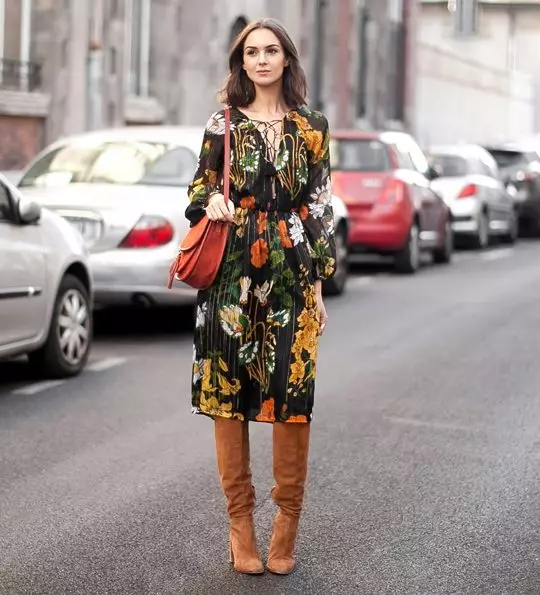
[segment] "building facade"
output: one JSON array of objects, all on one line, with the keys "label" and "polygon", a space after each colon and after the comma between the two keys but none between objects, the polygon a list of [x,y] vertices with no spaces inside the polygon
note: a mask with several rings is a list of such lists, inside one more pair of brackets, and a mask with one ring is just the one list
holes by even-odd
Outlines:
[{"label": "building facade", "polygon": [[0,147],[0,169],[21,169],[43,146],[61,136],[102,127],[143,124],[205,124],[209,114],[218,107],[217,96],[226,72],[228,50],[235,35],[250,20],[265,16],[275,17],[286,25],[299,48],[310,86],[310,103],[326,112],[332,127],[407,127],[412,116],[413,103],[415,0],[215,0],[16,0],[0,0],[0,131],[4,140]]},{"label": "building facade", "polygon": [[482,142],[500,139],[511,139],[540,132],[540,3],[536,0],[423,0],[418,25],[418,66],[415,128],[423,143],[467,141]]}]

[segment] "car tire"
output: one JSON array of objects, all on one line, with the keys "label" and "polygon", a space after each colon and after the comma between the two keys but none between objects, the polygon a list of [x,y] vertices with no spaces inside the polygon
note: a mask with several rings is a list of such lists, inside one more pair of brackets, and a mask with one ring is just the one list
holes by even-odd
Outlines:
[{"label": "car tire", "polygon": [[519,234],[519,219],[518,215],[514,210],[513,217],[511,223],[509,232],[503,235],[501,239],[506,244],[514,244],[518,240]]},{"label": "car tire", "polygon": [[483,250],[488,247],[490,239],[489,236],[489,221],[486,213],[482,211],[478,218],[478,229],[476,234],[473,239],[472,243],[474,248],[481,250]]},{"label": "car tire", "polygon": [[49,377],[58,378],[72,377],[80,373],[87,361],[90,351],[92,339],[92,306],[87,290],[81,281],[75,276],[68,274],[61,281],[55,301],[51,322],[46,342],[40,349],[29,354],[30,363],[42,374]]},{"label": "car tire", "polygon": [[406,245],[401,251],[396,254],[395,259],[395,271],[401,274],[413,274],[417,272],[420,267],[420,237],[418,225],[415,221],[410,228]]},{"label": "car tire", "polygon": [[336,231],[335,237],[336,259],[336,270],[334,274],[330,279],[323,281],[323,291],[324,295],[333,296],[342,294],[344,292],[348,276],[348,245],[347,230],[345,225],[340,225]]},{"label": "car tire", "polygon": [[450,219],[448,218],[445,224],[445,232],[444,241],[442,246],[433,250],[433,261],[438,264],[449,264],[452,259],[453,250],[454,246],[452,225]]}]

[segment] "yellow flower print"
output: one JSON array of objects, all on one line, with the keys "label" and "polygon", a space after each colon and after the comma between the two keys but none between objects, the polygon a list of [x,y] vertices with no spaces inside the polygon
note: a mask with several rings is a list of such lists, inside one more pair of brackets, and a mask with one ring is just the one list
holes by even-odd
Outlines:
[{"label": "yellow flower print", "polygon": [[217,181],[217,171],[207,169],[205,172],[208,178],[209,183],[211,184],[215,184]]},{"label": "yellow flower print", "polygon": [[218,374],[218,381],[220,389],[220,396],[232,396],[236,395],[239,391],[241,387],[240,380],[234,378],[232,381],[228,381],[222,374]]},{"label": "yellow flower print", "polygon": [[212,359],[205,359],[203,362],[203,368],[201,390],[205,393],[211,393],[216,391],[216,387],[212,386],[211,380],[212,374]]},{"label": "yellow flower print", "polygon": [[200,407],[201,411],[207,414],[217,416],[231,418],[233,414],[232,413],[232,403],[220,403],[218,399],[212,396],[208,398],[202,393],[200,400]]},{"label": "yellow flower print", "polygon": [[290,365],[290,382],[293,384],[297,384],[303,380],[305,372],[305,364],[301,361],[298,360]]},{"label": "yellow flower print", "polygon": [[304,132],[304,136],[309,150],[312,154],[312,163],[315,163],[320,160],[321,156],[321,150],[323,142],[323,136],[321,132],[313,130]]}]

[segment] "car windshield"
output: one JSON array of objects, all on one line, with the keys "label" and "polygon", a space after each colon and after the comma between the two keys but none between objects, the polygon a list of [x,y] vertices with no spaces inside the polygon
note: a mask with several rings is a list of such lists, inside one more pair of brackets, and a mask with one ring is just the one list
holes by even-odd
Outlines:
[{"label": "car windshield", "polygon": [[198,159],[193,152],[186,147],[157,142],[137,141],[88,142],[68,144],[54,149],[37,160],[22,177],[19,187],[45,187],[83,183],[88,184],[157,185],[185,186],[191,183]]},{"label": "car windshield", "polygon": [[527,165],[529,161],[525,153],[518,151],[498,149],[488,149],[500,168],[507,168],[522,167]]},{"label": "car windshield", "polygon": [[368,139],[332,139],[330,147],[331,166],[333,170],[361,172],[382,172],[390,169],[388,150],[385,144],[378,140]]},{"label": "car windshield", "polygon": [[462,177],[467,175],[468,171],[468,165],[466,159],[460,156],[443,154],[434,154],[429,157],[430,165],[438,170],[441,177]]}]

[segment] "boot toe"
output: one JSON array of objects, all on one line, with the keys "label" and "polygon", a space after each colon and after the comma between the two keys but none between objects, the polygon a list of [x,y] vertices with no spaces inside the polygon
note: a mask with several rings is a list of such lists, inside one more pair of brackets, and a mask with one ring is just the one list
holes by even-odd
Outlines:
[{"label": "boot toe", "polygon": [[289,558],[276,558],[267,561],[267,570],[274,574],[283,575],[287,575],[293,572],[296,565],[295,561]]}]

